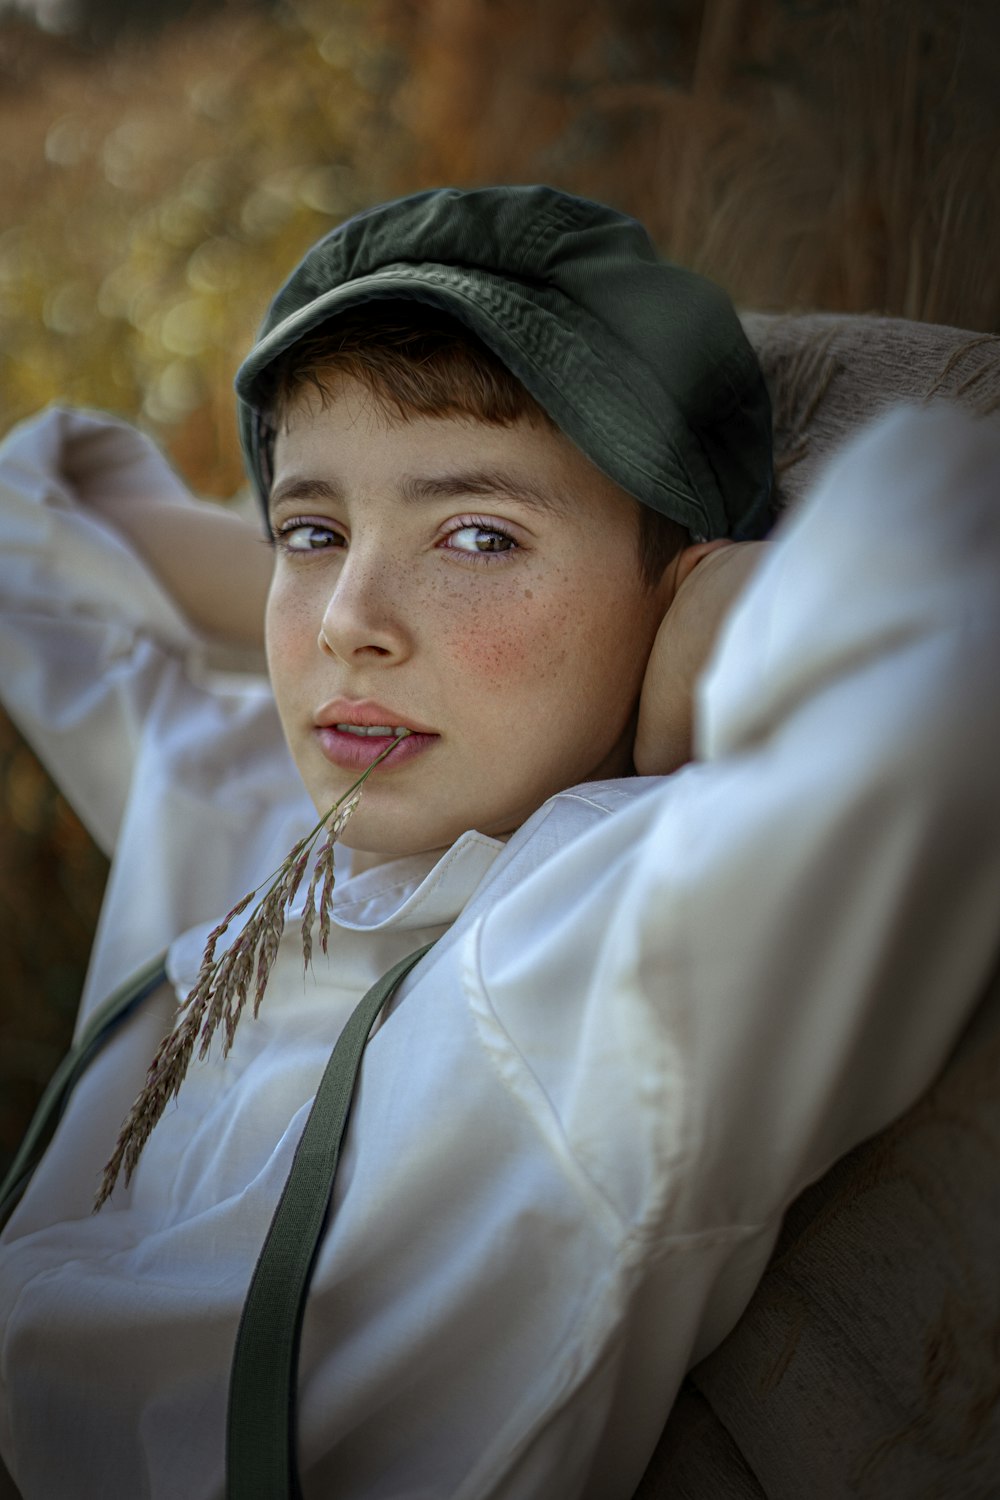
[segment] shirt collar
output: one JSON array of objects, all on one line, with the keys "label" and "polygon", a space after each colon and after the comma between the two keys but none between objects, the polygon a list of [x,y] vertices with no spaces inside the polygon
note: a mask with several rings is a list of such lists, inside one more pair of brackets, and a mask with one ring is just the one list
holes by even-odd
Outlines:
[{"label": "shirt collar", "polygon": [[[353,876],[338,874],[331,915],[333,924],[349,930],[368,931],[419,929],[449,924],[457,917],[506,844],[502,841],[469,829],[446,852],[433,851],[393,860]],[[289,917],[301,916],[305,903],[305,892],[301,890],[289,910]]]},{"label": "shirt collar", "polygon": [[[349,857],[339,864],[331,916],[333,925],[358,932],[446,927],[456,918],[505,846],[504,842],[470,829],[442,854],[435,850],[394,860],[350,877],[349,852],[338,849]],[[195,982],[208,933],[215,925],[215,921],[202,923],[182,933],[169,947],[167,972],[174,984],[188,988]],[[233,920],[217,949],[220,954],[229,946],[252,915],[253,906]],[[288,919],[300,918],[306,903],[306,881],[286,914]]]}]

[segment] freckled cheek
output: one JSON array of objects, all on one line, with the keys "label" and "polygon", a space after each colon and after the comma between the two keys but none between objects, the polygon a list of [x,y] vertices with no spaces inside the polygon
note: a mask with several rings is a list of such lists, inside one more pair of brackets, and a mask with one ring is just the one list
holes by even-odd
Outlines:
[{"label": "freckled cheek", "polygon": [[519,597],[512,607],[472,610],[448,622],[442,634],[442,646],[458,670],[486,679],[495,686],[508,682],[525,682],[528,675],[536,683],[559,673],[566,656],[565,625],[560,612],[534,607]]},{"label": "freckled cheek", "polygon": [[272,591],[265,614],[265,637],[266,651],[273,684],[278,695],[288,691],[302,667],[315,653],[319,628],[315,611],[302,599],[290,601]]}]

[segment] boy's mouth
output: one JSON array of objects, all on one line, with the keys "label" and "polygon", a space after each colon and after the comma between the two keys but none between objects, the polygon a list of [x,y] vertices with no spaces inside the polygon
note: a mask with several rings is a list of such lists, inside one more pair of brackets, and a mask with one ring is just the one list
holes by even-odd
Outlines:
[{"label": "boy's mouth", "polygon": [[376,770],[377,777],[393,770],[420,755],[438,742],[439,735],[416,732],[397,731],[386,726],[359,726],[341,723],[328,726],[317,726],[314,732],[321,752],[330,762],[343,769],[353,771],[364,770],[384,750],[391,746],[396,746]]},{"label": "boy's mouth", "polygon": [[340,699],[326,704],[315,714],[314,729],[320,749],[329,761],[346,770],[364,769],[383,751],[397,741],[397,745],[378,768],[378,774],[396,767],[423,753],[439,739],[438,735],[417,725],[398,721],[398,713],[369,700],[355,701]]},{"label": "boy's mouth", "polygon": [[335,724],[333,728],[340,732],[352,734],[362,737],[380,737],[384,738],[393,737],[399,738],[411,732],[404,726],[366,726],[344,722]]},{"label": "boy's mouth", "polygon": [[431,734],[429,727],[409,720],[398,711],[372,700],[353,700],[345,697],[328,701],[315,712],[314,721],[316,728],[335,728],[340,731],[386,737],[401,736],[405,733]]}]

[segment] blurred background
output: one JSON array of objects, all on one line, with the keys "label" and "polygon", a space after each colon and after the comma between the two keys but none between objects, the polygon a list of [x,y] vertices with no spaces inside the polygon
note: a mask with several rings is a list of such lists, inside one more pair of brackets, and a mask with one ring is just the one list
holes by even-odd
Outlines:
[{"label": "blurred background", "polygon": [[[722,281],[742,309],[872,311],[1000,333],[1000,9],[993,0],[366,0],[223,0],[199,4],[160,0],[0,0],[0,432],[54,399],[116,411],[149,429],[197,491],[225,502],[242,486],[230,380],[270,295],[313,239],[356,210],[394,195],[440,184],[543,181],[610,202],[645,221],[664,253]],[[108,867],[11,723],[0,716],[0,1170],[20,1139],[37,1097],[67,1044]]]}]

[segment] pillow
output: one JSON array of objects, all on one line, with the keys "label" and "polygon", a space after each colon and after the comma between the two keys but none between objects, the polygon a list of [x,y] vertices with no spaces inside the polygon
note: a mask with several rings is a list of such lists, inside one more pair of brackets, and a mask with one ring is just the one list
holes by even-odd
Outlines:
[{"label": "pillow", "polygon": [[972,412],[1000,414],[1000,336],[892,318],[829,314],[778,315],[751,313],[742,316],[743,327],[760,360],[773,404],[776,486],[779,506],[791,504],[803,494],[828,454],[856,429],[896,403],[941,398],[956,400]]}]

